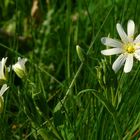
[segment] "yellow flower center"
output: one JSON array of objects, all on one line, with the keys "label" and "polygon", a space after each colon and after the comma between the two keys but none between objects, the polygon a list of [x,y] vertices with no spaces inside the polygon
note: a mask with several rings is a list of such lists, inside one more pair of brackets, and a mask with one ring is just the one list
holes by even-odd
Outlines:
[{"label": "yellow flower center", "polygon": [[126,52],[129,53],[134,53],[135,52],[135,48],[133,44],[125,44],[124,47]]}]

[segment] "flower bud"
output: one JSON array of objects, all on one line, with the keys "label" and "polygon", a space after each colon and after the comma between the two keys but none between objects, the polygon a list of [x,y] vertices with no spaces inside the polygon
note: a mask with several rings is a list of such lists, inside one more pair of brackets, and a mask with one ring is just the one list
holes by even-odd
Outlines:
[{"label": "flower bud", "polygon": [[18,61],[18,62],[12,66],[12,68],[19,78],[21,78],[21,79],[26,76],[26,71],[25,64],[27,61],[27,59],[25,58],[21,59],[19,56]]},{"label": "flower bud", "polygon": [[84,53],[82,49],[79,45],[76,45],[76,48],[77,54],[81,62],[83,62],[85,59],[84,54],[82,53]]}]

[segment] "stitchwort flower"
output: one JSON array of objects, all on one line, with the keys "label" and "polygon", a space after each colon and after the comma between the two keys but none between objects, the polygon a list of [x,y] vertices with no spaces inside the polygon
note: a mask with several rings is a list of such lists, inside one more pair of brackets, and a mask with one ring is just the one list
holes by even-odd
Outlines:
[{"label": "stitchwort flower", "polygon": [[16,64],[12,65],[12,68],[19,78],[23,78],[26,74],[26,71],[25,64],[27,61],[27,59],[26,58],[22,58],[22,60],[19,56],[18,61]]},{"label": "stitchwort flower", "polygon": [[0,92],[0,113],[3,111],[4,101],[3,95],[5,92],[9,87],[8,88],[6,84],[4,84],[1,89]]},{"label": "stitchwort flower", "polygon": [[134,40],[135,25],[133,21],[131,20],[129,20],[127,26],[127,35],[124,31],[122,27],[118,22],[116,26],[119,35],[121,39],[121,41],[107,37],[105,37],[101,38],[102,45],[103,44],[107,46],[113,47],[113,48],[105,50],[103,50],[100,52],[104,55],[109,55],[120,54],[118,58],[115,61],[112,66],[112,68],[116,73],[124,64],[124,72],[126,73],[130,72],[133,66],[133,61],[134,57],[139,60],[140,60],[140,33]]}]

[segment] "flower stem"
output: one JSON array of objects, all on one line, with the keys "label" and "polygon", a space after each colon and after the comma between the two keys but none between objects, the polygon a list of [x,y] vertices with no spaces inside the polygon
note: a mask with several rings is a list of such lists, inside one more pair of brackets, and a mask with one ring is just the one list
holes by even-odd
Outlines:
[{"label": "flower stem", "polygon": [[115,127],[119,140],[122,140],[122,137],[119,124],[118,120],[116,118],[116,114],[114,113],[112,113],[112,116],[114,121]]}]

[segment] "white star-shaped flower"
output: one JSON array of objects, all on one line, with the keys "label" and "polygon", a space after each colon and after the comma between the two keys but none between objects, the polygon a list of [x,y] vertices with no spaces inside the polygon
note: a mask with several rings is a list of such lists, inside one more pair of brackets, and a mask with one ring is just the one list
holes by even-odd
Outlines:
[{"label": "white star-shaped flower", "polygon": [[134,20],[129,20],[127,26],[127,35],[124,31],[122,27],[118,22],[116,26],[119,35],[121,39],[121,41],[107,37],[105,37],[101,38],[101,41],[104,45],[109,46],[114,48],[103,50],[100,52],[104,55],[109,55],[120,54],[118,58],[115,61],[112,66],[112,68],[116,73],[124,64],[124,72],[126,73],[130,72],[133,66],[133,61],[134,57],[139,60],[140,60],[140,33],[134,40],[135,25],[133,21]]},{"label": "white star-shaped flower", "polygon": [[26,58],[22,58],[22,60],[19,56],[18,61],[18,62],[12,66],[12,68],[19,77],[22,78],[26,75],[26,71],[25,64],[27,61],[27,59]]}]

